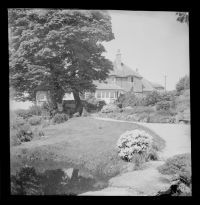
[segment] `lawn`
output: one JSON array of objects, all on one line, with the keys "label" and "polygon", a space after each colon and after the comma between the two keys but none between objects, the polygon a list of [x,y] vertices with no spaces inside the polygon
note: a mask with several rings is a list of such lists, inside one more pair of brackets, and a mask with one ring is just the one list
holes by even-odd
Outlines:
[{"label": "lawn", "polygon": [[70,118],[67,122],[61,124],[53,125],[44,128],[45,137],[21,144],[20,146],[11,147],[11,172],[14,173],[21,165],[26,164],[34,166],[39,171],[43,171],[47,169],[66,168],[75,167],[85,171],[100,179],[107,179],[120,173],[120,169],[125,162],[124,162],[117,156],[116,143],[121,134],[128,130],[139,129],[143,129],[153,136],[153,139],[159,150],[165,147],[165,141],[149,129],[136,124],[124,122],[113,122],[103,121],[86,117]]}]

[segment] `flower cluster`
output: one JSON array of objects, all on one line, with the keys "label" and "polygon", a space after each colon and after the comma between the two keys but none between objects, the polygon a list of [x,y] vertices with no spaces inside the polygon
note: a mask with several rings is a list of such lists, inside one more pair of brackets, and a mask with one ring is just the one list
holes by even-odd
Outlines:
[{"label": "flower cluster", "polygon": [[142,130],[139,130],[135,129],[137,130],[127,131],[121,135],[117,143],[117,146],[119,150],[119,155],[120,157],[129,161],[133,158],[134,154],[142,154],[147,153],[152,144],[152,136],[149,135],[149,134]]}]

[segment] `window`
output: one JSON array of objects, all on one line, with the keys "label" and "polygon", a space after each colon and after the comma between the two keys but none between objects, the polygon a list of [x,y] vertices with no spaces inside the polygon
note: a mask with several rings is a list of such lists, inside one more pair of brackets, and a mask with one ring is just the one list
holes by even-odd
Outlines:
[{"label": "window", "polygon": [[109,91],[106,91],[106,98],[109,98]]},{"label": "window", "polygon": [[131,77],[131,82],[133,82],[133,77]]},{"label": "window", "polygon": [[102,91],[102,95],[101,98],[105,98],[105,93],[106,92]]},{"label": "window", "polygon": [[115,92],[111,91],[110,96],[110,98],[114,98],[114,93]]},{"label": "window", "polygon": [[97,91],[97,98],[101,98],[101,92],[99,91]]}]

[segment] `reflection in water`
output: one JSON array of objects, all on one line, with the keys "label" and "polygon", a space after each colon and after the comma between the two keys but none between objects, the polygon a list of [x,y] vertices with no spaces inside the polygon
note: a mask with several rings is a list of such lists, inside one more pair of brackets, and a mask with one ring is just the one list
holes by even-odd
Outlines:
[{"label": "reflection in water", "polygon": [[31,167],[26,166],[26,167],[21,168],[19,172],[16,173],[16,175],[12,175],[11,178],[11,193],[16,195],[76,195],[89,191],[96,190],[96,188],[94,188],[95,180],[96,179],[91,178],[87,178],[79,175],[79,170],[77,169],[73,169],[72,175],[68,175],[65,171],[61,169],[51,170],[46,170],[45,172],[41,173],[36,173],[35,168]]}]

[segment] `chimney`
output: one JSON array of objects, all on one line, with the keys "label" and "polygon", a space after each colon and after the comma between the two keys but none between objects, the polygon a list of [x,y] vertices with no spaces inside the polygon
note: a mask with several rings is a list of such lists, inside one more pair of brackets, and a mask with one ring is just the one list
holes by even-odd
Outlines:
[{"label": "chimney", "polygon": [[118,68],[121,68],[121,56],[120,49],[117,50],[116,59],[116,64]]}]

